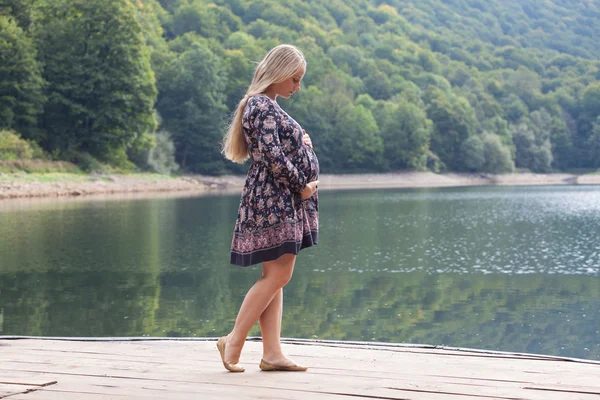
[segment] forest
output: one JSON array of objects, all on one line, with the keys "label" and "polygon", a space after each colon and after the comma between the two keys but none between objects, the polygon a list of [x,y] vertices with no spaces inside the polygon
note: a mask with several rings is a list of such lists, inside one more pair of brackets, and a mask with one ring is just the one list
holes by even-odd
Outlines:
[{"label": "forest", "polygon": [[281,105],[311,136],[323,173],[389,172],[403,170],[480,173],[590,171],[600,168],[600,4],[594,1],[534,0],[105,0],[1,0],[0,5],[0,160],[33,159],[70,161],[86,171],[155,171],[161,173],[244,174],[248,166],[229,163],[220,152],[220,144],[233,110],[250,83],[256,63],[274,46],[286,42],[300,47],[309,62],[301,91],[288,100],[280,99]]}]

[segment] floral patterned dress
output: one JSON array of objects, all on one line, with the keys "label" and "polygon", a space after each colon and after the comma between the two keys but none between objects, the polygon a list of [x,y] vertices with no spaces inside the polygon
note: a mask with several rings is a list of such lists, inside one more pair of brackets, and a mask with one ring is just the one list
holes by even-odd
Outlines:
[{"label": "floral patterned dress", "polygon": [[245,185],[243,189],[232,241],[230,260],[233,265],[246,266],[277,259],[284,254],[297,254],[300,250],[318,244],[318,198],[317,193],[307,200],[302,200],[300,193],[308,183],[318,179],[319,169],[318,159],[311,148],[303,144],[302,138],[303,132],[301,126],[279,107],[277,103],[265,95],[257,95],[250,98],[245,108],[242,119],[243,128],[250,151],[251,161]]}]

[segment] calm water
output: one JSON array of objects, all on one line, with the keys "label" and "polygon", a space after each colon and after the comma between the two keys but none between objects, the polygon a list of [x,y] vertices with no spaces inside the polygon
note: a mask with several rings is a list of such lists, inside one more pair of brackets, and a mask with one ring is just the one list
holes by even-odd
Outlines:
[{"label": "calm water", "polygon": [[[428,190],[378,190],[321,193],[321,223],[320,246],[301,252],[292,281],[286,288],[283,336],[292,337],[432,344],[600,359],[600,187],[572,187],[432,189]],[[205,337],[225,334],[231,326],[244,294],[261,273],[258,267],[244,269],[228,265],[228,253],[239,196],[234,196],[117,201],[0,202],[0,335],[73,336],[168,336]],[[259,335],[257,326],[250,334]]]}]

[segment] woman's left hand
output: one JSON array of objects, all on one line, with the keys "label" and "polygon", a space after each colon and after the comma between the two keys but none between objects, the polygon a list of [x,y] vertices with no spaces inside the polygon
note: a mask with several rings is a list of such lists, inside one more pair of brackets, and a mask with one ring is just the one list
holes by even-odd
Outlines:
[{"label": "woman's left hand", "polygon": [[304,129],[303,131],[303,135],[302,139],[304,144],[311,148],[313,148],[312,142],[309,135],[308,134]]}]

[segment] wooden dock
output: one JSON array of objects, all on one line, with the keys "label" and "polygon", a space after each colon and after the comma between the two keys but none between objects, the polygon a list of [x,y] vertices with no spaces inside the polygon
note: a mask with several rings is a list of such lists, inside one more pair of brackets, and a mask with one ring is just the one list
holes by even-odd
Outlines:
[{"label": "wooden dock", "polygon": [[600,363],[520,354],[494,353],[436,348],[432,346],[399,346],[364,343],[344,343],[300,341],[286,341],[283,348],[291,358],[309,367],[308,372],[261,372],[258,367],[261,356],[261,343],[253,340],[247,343],[241,360],[246,369],[244,373],[232,374],[223,369],[214,340],[94,340],[88,341],[36,339],[14,339],[0,338],[0,399],[26,400],[189,399],[357,399],[474,399],[542,399],[547,400],[600,399]]}]

